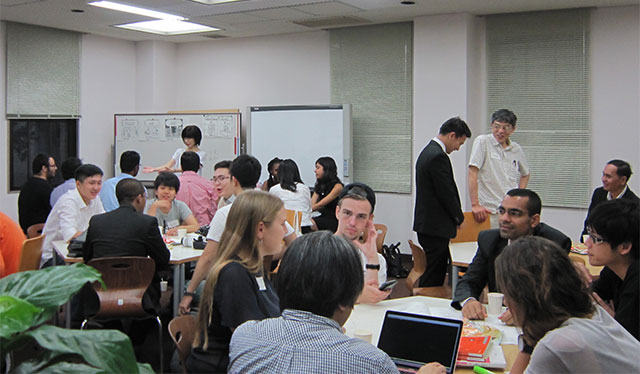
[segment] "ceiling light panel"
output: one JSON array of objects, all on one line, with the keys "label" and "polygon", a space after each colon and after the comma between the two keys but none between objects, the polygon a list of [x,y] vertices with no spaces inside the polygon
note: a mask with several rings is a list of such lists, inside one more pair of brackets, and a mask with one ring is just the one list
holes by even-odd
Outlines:
[{"label": "ceiling light panel", "polygon": [[180,16],[175,15],[156,11],[152,10],[129,5],[107,1],[96,1],[88,3],[90,5],[103,8],[113,10],[129,13],[145,16],[162,20],[185,20],[185,18]]},{"label": "ceiling light panel", "polygon": [[126,29],[162,35],[178,35],[194,33],[215,31],[220,29],[190,22],[175,20],[154,20],[152,21],[146,21],[120,25],[115,25],[115,27]]}]

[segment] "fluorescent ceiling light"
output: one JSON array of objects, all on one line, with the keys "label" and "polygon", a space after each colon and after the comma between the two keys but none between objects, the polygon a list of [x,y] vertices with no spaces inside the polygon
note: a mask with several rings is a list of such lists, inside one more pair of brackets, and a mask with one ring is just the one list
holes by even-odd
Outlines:
[{"label": "fluorescent ceiling light", "polygon": [[220,29],[184,21],[168,19],[161,20],[145,21],[120,25],[115,25],[115,27],[144,32],[165,35],[177,35],[220,30]]},{"label": "fluorescent ceiling light", "polygon": [[200,3],[208,5],[220,4],[224,3],[228,3],[242,1],[246,1],[244,0],[191,0],[191,1]]},{"label": "fluorescent ceiling light", "polygon": [[119,11],[140,15],[163,20],[185,20],[186,18],[179,16],[161,12],[151,10],[133,6],[117,3],[109,1],[95,1],[88,4],[98,7]]}]

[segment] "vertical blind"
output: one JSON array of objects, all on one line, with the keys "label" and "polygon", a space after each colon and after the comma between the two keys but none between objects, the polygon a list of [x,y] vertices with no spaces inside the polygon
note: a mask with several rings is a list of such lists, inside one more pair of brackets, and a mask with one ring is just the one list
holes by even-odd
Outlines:
[{"label": "vertical blind", "polygon": [[7,38],[7,89],[6,112],[8,118],[36,116],[79,117],[80,41],[80,33],[17,23],[7,22],[6,32]]},{"label": "vertical blind", "polygon": [[411,193],[412,150],[412,95],[413,27],[412,23],[388,24],[330,30],[331,101],[335,104],[352,103],[353,149],[353,180],[369,184],[375,191],[405,193]]},{"label": "vertical blind", "polygon": [[589,30],[589,11],[584,9],[558,11],[494,15],[487,17],[488,114],[503,107],[513,110],[518,117],[517,128],[511,138],[522,146],[530,166],[531,177],[528,187],[540,195],[545,206],[584,208],[588,206],[590,196],[589,183],[591,142],[590,137]]}]

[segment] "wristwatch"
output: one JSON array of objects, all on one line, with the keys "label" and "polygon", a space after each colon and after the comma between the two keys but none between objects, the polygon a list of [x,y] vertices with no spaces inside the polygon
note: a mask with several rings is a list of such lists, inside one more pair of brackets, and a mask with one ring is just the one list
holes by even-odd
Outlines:
[{"label": "wristwatch", "polygon": [[520,334],[518,337],[518,347],[520,351],[527,354],[531,354],[533,351],[533,347],[529,345],[525,342],[523,334]]},{"label": "wristwatch", "polygon": [[379,270],[380,270],[380,265],[378,264],[366,264],[366,269]]}]

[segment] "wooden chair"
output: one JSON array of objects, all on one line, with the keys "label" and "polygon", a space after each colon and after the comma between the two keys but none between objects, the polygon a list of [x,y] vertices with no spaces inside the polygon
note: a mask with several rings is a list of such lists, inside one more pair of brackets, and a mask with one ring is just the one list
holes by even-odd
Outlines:
[{"label": "wooden chair", "polygon": [[34,238],[41,235],[45,224],[43,223],[38,223],[40,224],[35,224],[28,227],[27,230],[27,238]]},{"label": "wooden chair", "polygon": [[378,253],[382,253],[382,248],[384,244],[384,240],[388,229],[386,225],[382,224],[374,224],[374,226],[378,235],[377,237],[376,244]]},{"label": "wooden chair", "polygon": [[301,230],[301,223],[302,211],[290,210],[286,209],[287,217],[287,222],[294,228],[294,232],[298,235],[300,234]]},{"label": "wooden chair", "polygon": [[168,330],[171,337],[175,344],[185,373],[186,373],[186,361],[191,352],[192,344],[195,336],[196,328],[196,317],[192,315],[186,315],[173,318],[168,325]]},{"label": "wooden chair", "polygon": [[155,272],[155,263],[153,259],[146,257],[107,257],[90,260],[87,265],[92,266],[101,273],[107,289],[103,289],[97,281],[93,285],[99,299],[100,304],[98,312],[89,318],[86,317],[81,326],[83,330],[89,320],[103,321],[108,320],[130,318],[143,319],[154,318],[158,324],[160,359],[160,371],[163,371],[162,323],[159,316],[150,314],[143,309],[142,300],[144,294],[151,283]]},{"label": "wooden chair", "polygon": [[22,246],[19,268],[18,269],[19,272],[31,270],[37,270],[40,268],[40,264],[42,255],[42,247],[45,235],[41,235],[36,237],[25,240]]},{"label": "wooden chair", "polygon": [[452,295],[451,287],[447,286],[419,287],[415,289],[415,284],[426,269],[427,261],[426,256],[422,248],[415,244],[410,239],[408,242],[412,252],[413,258],[413,268],[405,280],[405,283],[411,295],[417,295],[451,299]]},{"label": "wooden chair", "polygon": [[460,228],[457,232],[457,236],[450,241],[454,243],[459,242],[473,242],[477,241],[478,236],[479,232],[490,229],[490,221],[488,217],[484,222],[480,223],[476,222],[472,212],[464,212],[464,220]]}]

